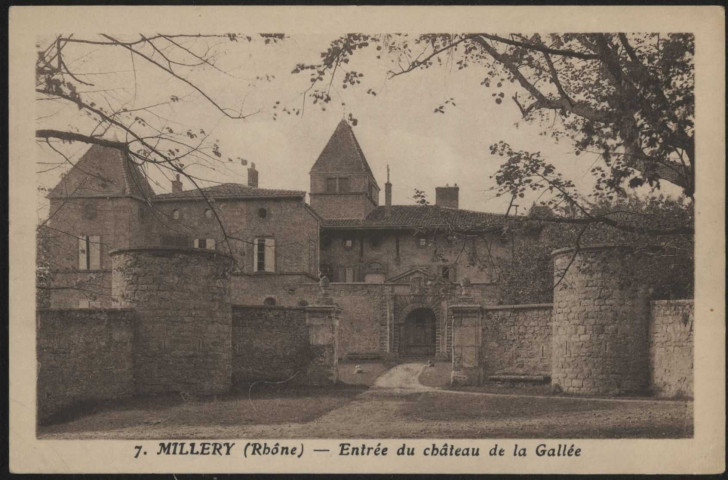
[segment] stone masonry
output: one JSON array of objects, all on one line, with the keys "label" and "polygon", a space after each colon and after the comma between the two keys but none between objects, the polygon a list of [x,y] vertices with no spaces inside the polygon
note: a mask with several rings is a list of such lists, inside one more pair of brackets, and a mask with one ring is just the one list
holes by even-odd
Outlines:
[{"label": "stone masonry", "polygon": [[483,342],[483,357],[481,361],[486,376],[503,374],[508,375],[532,375],[551,376],[551,304],[530,304],[487,307],[483,308],[482,338]]},{"label": "stone masonry", "polygon": [[138,317],[134,355],[134,373],[137,393],[153,393],[174,391],[207,394],[229,391],[231,385],[232,324],[229,296],[228,272],[231,265],[231,258],[214,251],[186,249],[151,248],[143,249],[117,250],[111,253],[113,265],[112,295],[120,306],[135,309]]},{"label": "stone masonry", "polygon": [[646,289],[635,282],[633,273],[639,259],[630,247],[619,246],[581,247],[577,252],[572,249],[557,250],[553,254],[556,287],[554,291],[554,307],[552,317],[552,386],[568,393],[617,395],[644,392],[648,386],[649,374],[648,337],[649,305]]},{"label": "stone masonry", "polygon": [[258,381],[283,381],[299,377],[311,358],[311,351],[309,343],[309,330],[306,324],[306,317],[304,309],[300,307],[262,306],[236,306],[232,308],[233,316],[232,343],[233,349],[232,362],[233,384],[241,384]]},{"label": "stone masonry", "polygon": [[693,333],[694,313],[692,300],[664,300],[652,302],[652,311],[650,325],[650,354],[651,390],[655,395],[663,397],[693,397]]},{"label": "stone masonry", "polygon": [[123,398],[134,395],[133,352],[135,313],[130,309],[53,309],[37,310],[37,354],[38,362],[37,393],[37,413],[39,422],[44,423],[59,412],[80,402]]}]

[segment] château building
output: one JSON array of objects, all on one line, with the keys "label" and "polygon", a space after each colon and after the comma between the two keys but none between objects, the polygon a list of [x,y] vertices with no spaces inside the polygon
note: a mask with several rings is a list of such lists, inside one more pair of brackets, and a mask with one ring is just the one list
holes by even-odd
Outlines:
[{"label": "ch\u00e2teau building", "polygon": [[259,188],[255,163],[248,168],[248,184],[227,183],[196,190],[176,176],[169,193],[157,194],[150,186],[142,168],[118,150],[93,145],[50,193],[50,218],[39,237],[39,259],[49,294],[42,300],[51,308],[113,308],[110,251],[121,249],[167,247],[217,250],[232,257],[230,292],[233,304],[295,307],[307,305],[317,295],[319,278],[324,275],[331,281],[330,292],[341,309],[339,333],[339,357],[428,355],[449,356],[452,348],[451,306],[462,293],[463,282],[474,300],[482,305],[496,305],[501,299],[496,264],[510,257],[510,245],[503,235],[505,216],[460,209],[458,184],[437,187],[433,205],[393,205],[392,186],[388,172],[381,204],[381,189],[349,124],[342,120],[310,169],[309,203],[304,191]]}]

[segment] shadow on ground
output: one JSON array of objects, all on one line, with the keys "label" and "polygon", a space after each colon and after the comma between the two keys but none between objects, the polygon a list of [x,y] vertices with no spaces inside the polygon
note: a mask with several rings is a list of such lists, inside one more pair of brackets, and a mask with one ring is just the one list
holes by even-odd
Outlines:
[{"label": "shadow on ground", "polygon": [[[385,363],[360,363],[361,373],[356,373],[356,364],[344,364],[340,371],[341,383],[327,387],[309,387],[286,384],[242,386],[233,393],[216,397],[194,398],[169,395],[133,399],[96,406],[60,423],[39,427],[39,438],[86,438],[90,439],[225,438],[688,438],[693,436],[693,401],[682,401],[575,398],[559,396],[509,395],[436,389],[445,381],[445,367],[440,364],[430,367],[420,364],[406,364],[390,370]],[[401,377],[401,386],[391,383]]]}]

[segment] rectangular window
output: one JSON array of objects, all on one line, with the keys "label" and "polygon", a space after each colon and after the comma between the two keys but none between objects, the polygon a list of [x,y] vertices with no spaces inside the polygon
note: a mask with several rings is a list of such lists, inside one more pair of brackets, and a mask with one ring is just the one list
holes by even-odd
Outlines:
[{"label": "rectangular window", "polygon": [[216,245],[215,240],[213,239],[208,239],[203,238],[199,239],[195,239],[193,243],[193,247],[196,248],[214,250]]},{"label": "rectangular window", "polygon": [[100,236],[92,235],[83,235],[79,237],[78,243],[79,265],[79,270],[98,270],[101,268],[100,263],[100,257],[101,247]]},{"label": "rectangular window", "polygon": [[354,266],[349,267],[343,266],[337,267],[337,277],[334,281],[339,282],[352,283],[357,281],[358,273],[358,268]]},{"label": "rectangular window", "polygon": [[329,193],[336,193],[337,191],[337,179],[335,178],[327,178],[326,181],[326,192]]},{"label": "rectangular window", "polygon": [[350,190],[349,178],[338,178],[338,191],[341,193],[348,193]]},{"label": "rectangular window", "polygon": [[275,240],[272,238],[257,238],[254,242],[254,272],[275,272]]}]

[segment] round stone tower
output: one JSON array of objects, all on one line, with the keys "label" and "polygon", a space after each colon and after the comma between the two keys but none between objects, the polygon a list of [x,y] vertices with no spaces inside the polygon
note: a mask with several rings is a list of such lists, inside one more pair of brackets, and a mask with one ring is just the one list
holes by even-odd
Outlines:
[{"label": "round stone tower", "polygon": [[555,284],[552,319],[552,385],[567,393],[616,395],[645,392],[649,379],[649,348],[648,339],[649,317],[649,298],[645,287],[637,284],[634,274],[639,258],[631,246],[599,245],[587,247],[562,249],[553,252]]},{"label": "round stone tower", "polygon": [[112,265],[112,295],[119,306],[135,309],[137,317],[135,332],[134,361],[134,373],[137,393],[182,392],[205,394],[225,392],[231,388],[232,322],[228,277],[232,258],[210,250],[194,249],[162,248],[146,248],[111,251]]}]

